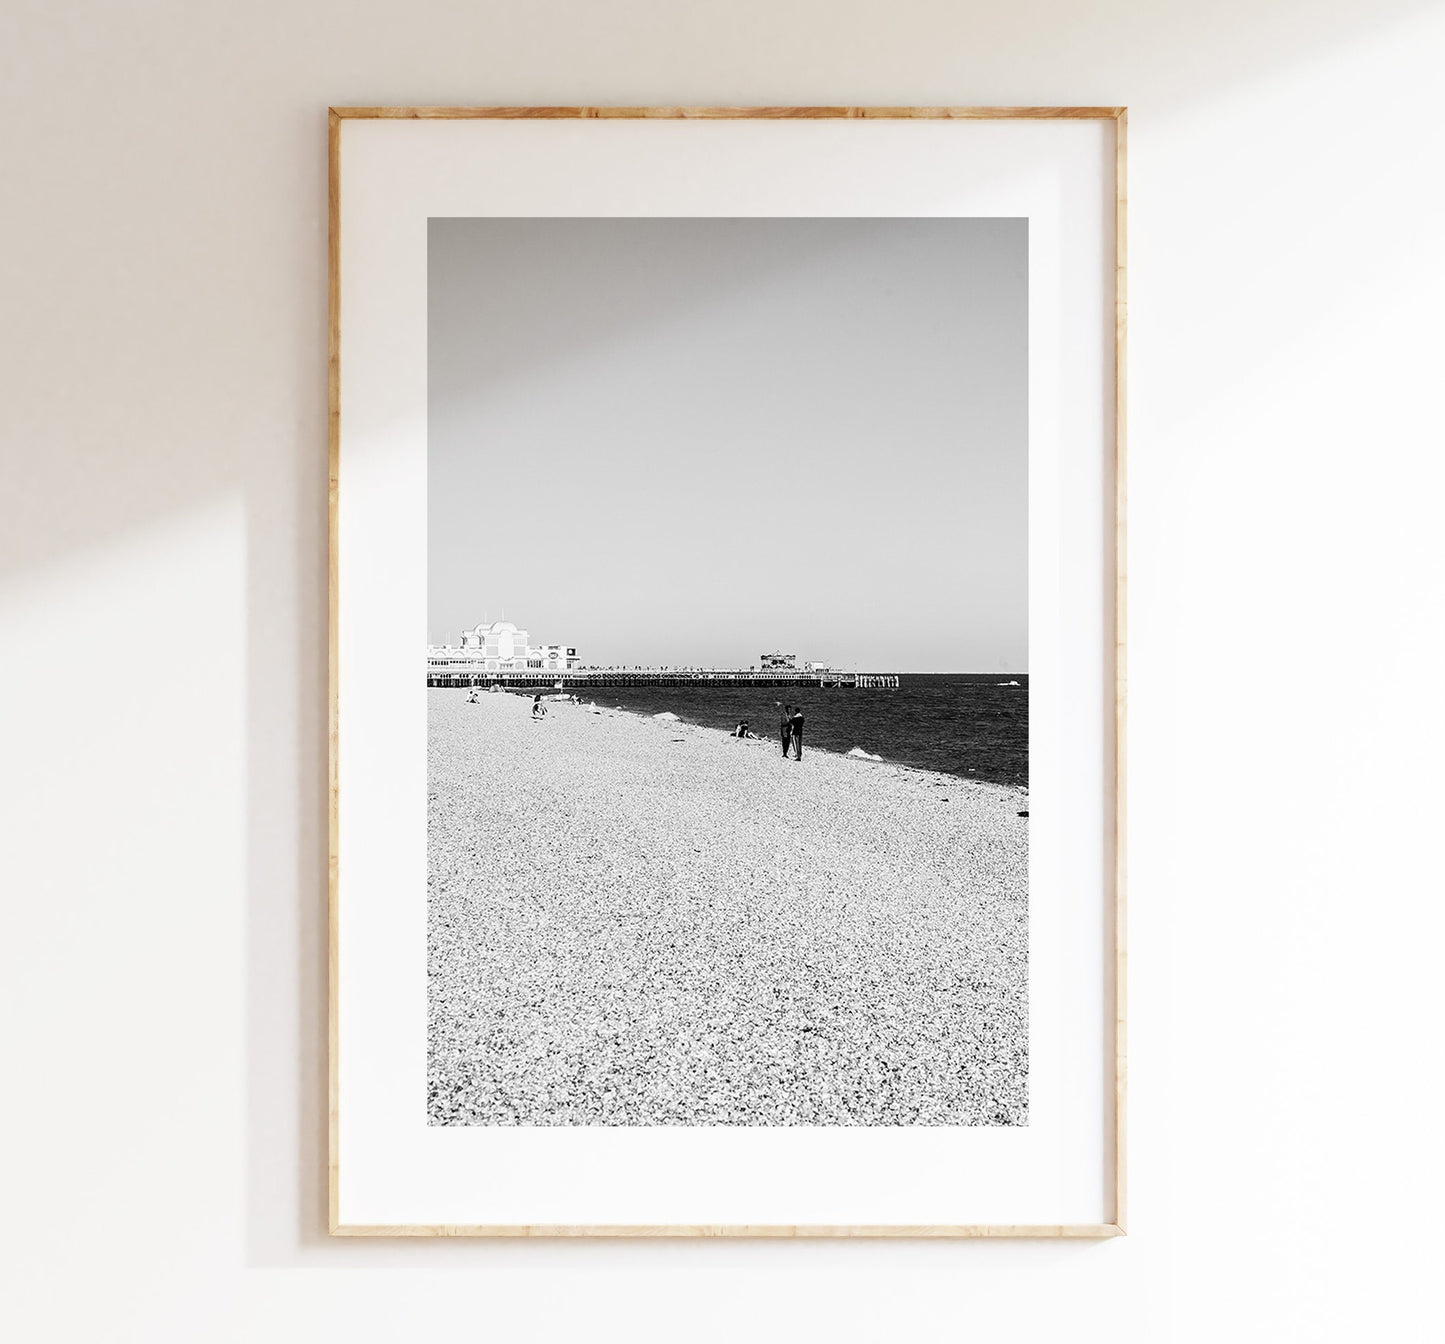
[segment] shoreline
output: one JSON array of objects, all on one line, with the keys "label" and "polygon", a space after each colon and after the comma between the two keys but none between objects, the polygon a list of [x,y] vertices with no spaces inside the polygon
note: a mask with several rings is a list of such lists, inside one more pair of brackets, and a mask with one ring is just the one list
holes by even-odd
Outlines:
[{"label": "shoreline", "polygon": [[482,694],[474,704],[450,690],[429,691],[428,1122],[435,1125],[1012,1125],[1027,1124],[1027,822],[1019,788],[812,747],[785,762],[775,739],[736,739],[720,728],[599,705],[550,704],[545,720],[531,722],[529,697]]},{"label": "shoreline", "polygon": [[[863,765],[883,766],[935,776],[962,784],[991,787],[1028,800],[1029,784],[1018,784],[978,778],[891,759],[881,754],[867,754],[867,749],[858,744],[846,752],[834,748],[814,746],[805,741],[805,753],[817,752]],[[577,706],[565,701],[555,702],[601,715],[625,714],[644,720],[657,720],[658,713],[642,709],[607,705],[594,700]],[[771,744],[781,753],[779,738],[758,734],[756,739],[737,739],[727,730],[695,721],[678,714],[677,721],[690,728],[717,734],[724,738],[739,741],[756,740]],[[530,702],[534,692],[505,689],[501,693]],[[429,695],[439,692],[455,694],[461,688],[429,688]],[[543,703],[553,704],[548,694],[543,694]],[[863,751],[863,756],[851,755],[851,751]]]}]

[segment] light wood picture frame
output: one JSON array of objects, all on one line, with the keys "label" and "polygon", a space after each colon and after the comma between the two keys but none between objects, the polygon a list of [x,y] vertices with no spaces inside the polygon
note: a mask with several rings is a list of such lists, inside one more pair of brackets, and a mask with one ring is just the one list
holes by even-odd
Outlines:
[{"label": "light wood picture frame", "polygon": [[[1126,915],[1126,574],[1127,110],[1122,107],[940,107],[432,106],[386,107],[331,107],[328,120],[329,432],[328,814],[329,820],[328,948],[329,1232],[336,1236],[396,1237],[771,1238],[1111,1238],[1126,1230],[1127,948]],[[740,1225],[482,1223],[359,1223],[343,1220],[341,1202],[341,1097],[340,1074],[342,942],[348,880],[341,850],[342,663],[340,587],[346,540],[339,525],[339,498],[345,487],[342,468],[342,343],[346,317],[342,304],[342,127],[352,121],[475,121],[598,120],[790,121],[794,120],[1073,121],[1112,122],[1114,151],[1113,505],[1113,666],[1105,673],[1113,682],[1112,761],[1112,889],[1106,892],[1111,909],[1113,963],[1107,972],[1112,988],[1113,1111],[1108,1158],[1112,1214],[1097,1222],[1063,1223]]]}]

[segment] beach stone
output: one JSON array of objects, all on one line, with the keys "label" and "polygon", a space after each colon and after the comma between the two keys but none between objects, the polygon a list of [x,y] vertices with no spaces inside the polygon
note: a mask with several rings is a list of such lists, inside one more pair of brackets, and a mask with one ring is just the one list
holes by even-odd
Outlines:
[{"label": "beach stone", "polygon": [[[1027,831],[1022,790],[809,749],[802,762],[782,762],[775,744],[683,724],[673,715],[596,714],[584,705],[554,705],[546,733],[532,731],[529,699],[502,694],[469,704],[459,690],[428,690],[428,1122],[437,1125],[1024,1125],[1028,1119]],[[948,787],[947,809],[933,789]]]}]

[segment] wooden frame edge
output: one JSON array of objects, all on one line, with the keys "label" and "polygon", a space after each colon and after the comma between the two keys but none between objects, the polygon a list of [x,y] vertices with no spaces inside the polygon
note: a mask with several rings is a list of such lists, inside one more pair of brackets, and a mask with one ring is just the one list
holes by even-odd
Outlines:
[{"label": "wooden frame edge", "polygon": [[977,120],[1049,120],[1070,119],[1119,120],[1127,109],[1110,107],[833,106],[339,106],[328,110],[339,119],[431,120],[646,119],[655,120],[836,119]]},{"label": "wooden frame edge", "polygon": [[1117,1224],[1009,1225],[1005,1224],[958,1226],[912,1225],[517,1225],[341,1225],[331,1229],[331,1235],[343,1237],[418,1238],[524,1238],[661,1239],[687,1238],[776,1240],[827,1239],[854,1240],[902,1239],[1107,1239],[1124,1235],[1124,1229]]},{"label": "wooden frame edge", "polygon": [[1114,990],[1115,1012],[1114,1059],[1115,1080],[1114,1169],[1115,1223],[1122,1235],[1127,1225],[1127,890],[1126,886],[1127,786],[1127,360],[1127,108],[1119,108],[1115,120],[1115,206],[1114,465],[1115,581],[1114,684],[1115,706],[1114,861]]},{"label": "wooden frame edge", "polygon": [[[834,1239],[1106,1239],[1127,1235],[1127,905],[1126,901],[1127,611],[1127,107],[811,106],[724,107],[720,106],[335,106],[328,108],[328,1163],[327,1168],[328,1233],[337,1237],[599,1238]],[[361,119],[416,120],[657,119],[661,120],[830,119],[927,120],[1111,120],[1115,123],[1115,337],[1114,341],[1115,601],[1114,1046],[1115,1114],[1112,1138],[1114,1162],[1114,1222],[1094,1224],[1018,1224],[890,1226],[726,1225],[344,1225],[339,1217],[338,780],[338,557],[340,289],[340,122]]]},{"label": "wooden frame edge", "polygon": [[339,568],[338,505],[340,438],[340,213],[340,116],[334,109],[328,112],[328,663],[328,900],[328,1100],[327,1195],[329,1232],[337,1235],[339,1224],[339,913],[338,898],[339,826],[338,750],[339,746]]}]

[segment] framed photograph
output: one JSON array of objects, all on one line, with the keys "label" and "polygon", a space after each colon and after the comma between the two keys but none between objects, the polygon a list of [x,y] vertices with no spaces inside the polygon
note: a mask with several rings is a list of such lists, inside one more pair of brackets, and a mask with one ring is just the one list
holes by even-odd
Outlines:
[{"label": "framed photograph", "polygon": [[1123,759],[1125,113],[1122,108],[478,108],[337,108],[330,113],[331,477],[330,1231],[340,1236],[1107,1237],[1125,1230]]}]

